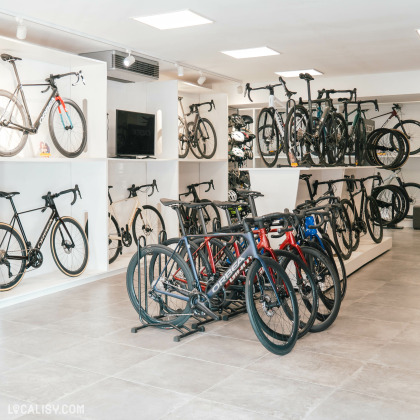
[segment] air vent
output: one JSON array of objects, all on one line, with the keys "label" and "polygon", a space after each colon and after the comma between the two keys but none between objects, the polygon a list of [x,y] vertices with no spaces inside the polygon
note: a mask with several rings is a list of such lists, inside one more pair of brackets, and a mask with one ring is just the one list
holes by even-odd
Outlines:
[{"label": "air vent", "polygon": [[159,80],[159,62],[146,58],[133,55],[135,62],[129,67],[124,66],[123,62],[127,55],[126,53],[114,50],[110,50],[106,51],[103,51],[79,54],[79,55],[107,62],[107,73],[108,79],[121,82],[143,82],[147,80]]}]

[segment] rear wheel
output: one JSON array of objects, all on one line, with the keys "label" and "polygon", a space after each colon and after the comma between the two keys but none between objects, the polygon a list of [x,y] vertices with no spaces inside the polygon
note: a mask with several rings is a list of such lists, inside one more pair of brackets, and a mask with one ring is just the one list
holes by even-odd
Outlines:
[{"label": "rear wheel", "polygon": [[117,258],[120,253],[121,255],[122,249],[121,233],[117,222],[114,216],[108,213],[108,252],[109,264],[112,264]]},{"label": "rear wheel", "polygon": [[18,232],[10,226],[2,223],[0,223],[0,291],[6,291],[12,289],[19,283],[23,276],[26,268],[26,260],[20,260],[10,259],[10,257],[26,257],[27,254],[26,247],[23,240]]},{"label": "rear wheel", "polygon": [[404,189],[396,185],[383,185],[372,189],[372,197],[375,199],[379,209],[383,226],[395,225],[404,219],[409,210],[409,199]]},{"label": "rear wheel", "polygon": [[280,137],[274,118],[273,110],[269,108],[263,108],[258,117],[257,142],[260,155],[265,165],[272,168],[277,162],[280,151]]},{"label": "rear wheel", "polygon": [[342,257],[342,258],[346,260],[350,258],[352,250],[352,226],[350,221],[349,216],[345,208],[343,206],[333,212],[331,220],[331,226],[332,228],[334,241]]},{"label": "rear wheel", "polygon": [[217,139],[216,132],[211,122],[206,118],[200,118],[197,125],[195,135],[198,150],[202,156],[207,159],[211,159],[215,155],[217,147]]},{"label": "rear wheel", "polygon": [[188,155],[189,149],[188,131],[183,121],[179,116],[178,119],[178,150],[179,158],[184,158]]},{"label": "rear wheel", "polygon": [[383,228],[382,224],[381,215],[377,204],[374,198],[370,196],[366,196],[365,213],[365,219],[368,231],[372,239],[375,243],[381,243],[383,236]]},{"label": "rear wheel", "polygon": [[410,155],[416,154],[420,152],[420,122],[415,120],[403,120],[394,126],[394,129],[398,129],[398,130],[402,131],[407,138],[410,144]]},{"label": "rear wheel", "polygon": [[159,244],[159,235],[161,231],[165,230],[165,226],[164,221],[161,215],[158,210],[154,207],[149,205],[145,205],[137,209],[133,222],[132,231],[134,240],[137,245],[139,236],[144,236],[147,244]]},{"label": "rear wheel", "polygon": [[348,214],[351,228],[351,232],[352,238],[351,242],[352,244],[351,249],[352,251],[356,251],[359,245],[360,241],[360,230],[359,230],[357,222],[355,209],[352,202],[348,199],[344,199],[340,201],[347,214]]},{"label": "rear wheel", "polygon": [[404,183],[403,186],[405,189],[407,193],[409,200],[409,210],[407,216],[407,218],[413,219],[413,210],[414,206],[419,204],[420,202],[420,184],[414,183]]}]

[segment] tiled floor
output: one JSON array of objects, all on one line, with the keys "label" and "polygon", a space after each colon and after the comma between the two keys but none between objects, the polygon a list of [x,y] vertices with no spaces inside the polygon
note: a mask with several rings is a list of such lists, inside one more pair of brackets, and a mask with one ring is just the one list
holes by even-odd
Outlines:
[{"label": "tiled floor", "polygon": [[[245,314],[227,323],[220,322],[209,325],[205,331],[175,344],[172,331],[146,330],[131,335],[130,328],[138,323],[126,293],[124,276],[118,276],[0,310],[0,419],[96,419],[100,420],[147,419],[321,419],[400,420],[420,419],[420,233],[407,228],[393,233],[393,249],[350,277],[347,297],[337,320],[327,332],[305,336],[288,356],[278,357],[269,353],[258,343]],[[61,410],[73,404],[84,407],[84,414],[56,415],[38,414],[48,403]],[[28,409],[30,414],[22,415]]]}]

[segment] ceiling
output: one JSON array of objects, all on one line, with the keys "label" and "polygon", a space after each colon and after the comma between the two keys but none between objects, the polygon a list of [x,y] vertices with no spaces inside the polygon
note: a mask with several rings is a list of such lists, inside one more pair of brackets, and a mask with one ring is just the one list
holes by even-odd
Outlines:
[{"label": "ceiling", "polygon": [[[164,78],[177,77],[177,72],[171,61],[201,68],[245,82],[266,81],[275,79],[275,71],[315,68],[330,76],[394,72],[420,69],[420,38],[414,30],[420,27],[420,0],[356,0],[348,1],[326,0],[207,0],[164,0],[152,1],[130,0],[73,0],[65,5],[60,1],[43,0],[40,8],[40,2],[30,0],[0,0],[0,34],[15,37],[16,21],[6,14],[22,16],[37,22],[28,24],[28,41],[34,42],[78,53],[111,48],[106,42],[162,59],[161,67]],[[213,24],[161,31],[135,21],[131,17],[181,10],[187,8],[213,20]],[[219,51],[253,47],[267,46],[281,52],[279,56],[238,60],[225,55]],[[185,70],[184,80],[197,79],[197,72]],[[208,77],[208,82],[216,82],[218,77]],[[88,35],[90,40],[79,35]],[[39,23],[57,28],[49,28]]]}]

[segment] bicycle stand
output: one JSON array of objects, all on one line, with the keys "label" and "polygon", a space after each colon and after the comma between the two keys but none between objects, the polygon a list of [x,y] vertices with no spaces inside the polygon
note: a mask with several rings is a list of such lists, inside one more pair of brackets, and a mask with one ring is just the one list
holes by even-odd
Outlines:
[{"label": "bicycle stand", "polygon": [[383,229],[388,229],[401,230],[405,228],[402,226],[394,225],[390,224],[392,225],[383,226]]},{"label": "bicycle stand", "polygon": [[222,319],[223,321],[227,321],[232,318],[239,315],[247,312],[246,306],[245,303],[233,302],[232,305],[235,308],[225,308],[224,312],[226,312],[223,316],[222,314]]}]

